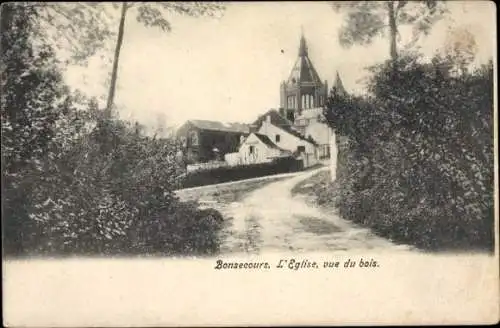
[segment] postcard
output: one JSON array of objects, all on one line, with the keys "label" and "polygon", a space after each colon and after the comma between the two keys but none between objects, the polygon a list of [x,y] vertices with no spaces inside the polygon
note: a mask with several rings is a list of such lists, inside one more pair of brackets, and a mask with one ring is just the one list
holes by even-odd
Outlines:
[{"label": "postcard", "polygon": [[7,3],[1,5],[3,318],[6,327],[166,327],[179,326],[416,325],[493,324],[499,322],[498,169],[496,26],[496,4],[486,1],[395,1],[281,2],[145,2]]}]

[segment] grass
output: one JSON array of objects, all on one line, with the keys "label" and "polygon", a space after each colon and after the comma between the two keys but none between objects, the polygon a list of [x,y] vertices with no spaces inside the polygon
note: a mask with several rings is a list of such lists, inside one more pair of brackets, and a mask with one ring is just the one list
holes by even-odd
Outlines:
[{"label": "grass", "polygon": [[297,197],[297,196],[305,198],[306,202],[315,206],[319,206],[332,211],[335,207],[335,186],[331,182],[331,175],[329,170],[321,171],[296,185],[291,192],[293,197]]}]

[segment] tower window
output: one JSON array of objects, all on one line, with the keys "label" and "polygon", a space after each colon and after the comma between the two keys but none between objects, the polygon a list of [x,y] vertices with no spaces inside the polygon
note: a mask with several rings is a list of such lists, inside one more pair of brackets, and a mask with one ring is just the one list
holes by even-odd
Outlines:
[{"label": "tower window", "polygon": [[287,98],[288,104],[288,108],[293,109],[295,108],[295,96],[288,96]]},{"label": "tower window", "polygon": [[280,136],[281,135],[277,134],[275,136],[275,142],[278,142],[276,143],[280,142]]}]

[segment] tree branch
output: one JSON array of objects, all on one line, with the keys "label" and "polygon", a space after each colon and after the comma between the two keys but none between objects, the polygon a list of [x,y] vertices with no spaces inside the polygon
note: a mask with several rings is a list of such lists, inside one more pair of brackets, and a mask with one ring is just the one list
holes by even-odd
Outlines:
[{"label": "tree branch", "polygon": [[396,8],[395,9],[395,16],[397,19],[400,10],[409,2],[407,1],[397,1],[398,4]]}]

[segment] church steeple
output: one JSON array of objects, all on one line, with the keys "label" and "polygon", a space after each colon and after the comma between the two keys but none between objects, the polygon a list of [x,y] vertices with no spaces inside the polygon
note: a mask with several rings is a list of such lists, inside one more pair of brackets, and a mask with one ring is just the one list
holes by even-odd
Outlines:
[{"label": "church steeple", "polygon": [[301,26],[301,35],[299,49],[299,57],[304,57],[308,56],[308,52],[306,40],[304,36],[303,29]]},{"label": "church steeple", "polygon": [[347,93],[344,87],[338,71],[337,70],[335,80],[333,84],[332,91],[333,92],[341,96],[343,96],[347,95]]},{"label": "church steeple", "polygon": [[287,80],[282,82],[281,89],[281,106],[286,113],[286,116],[292,121],[291,117],[296,117],[303,112],[301,111],[324,106],[327,96],[327,85],[326,81],[323,83],[309,57],[307,43],[301,27],[301,33],[298,51],[298,57]]}]

